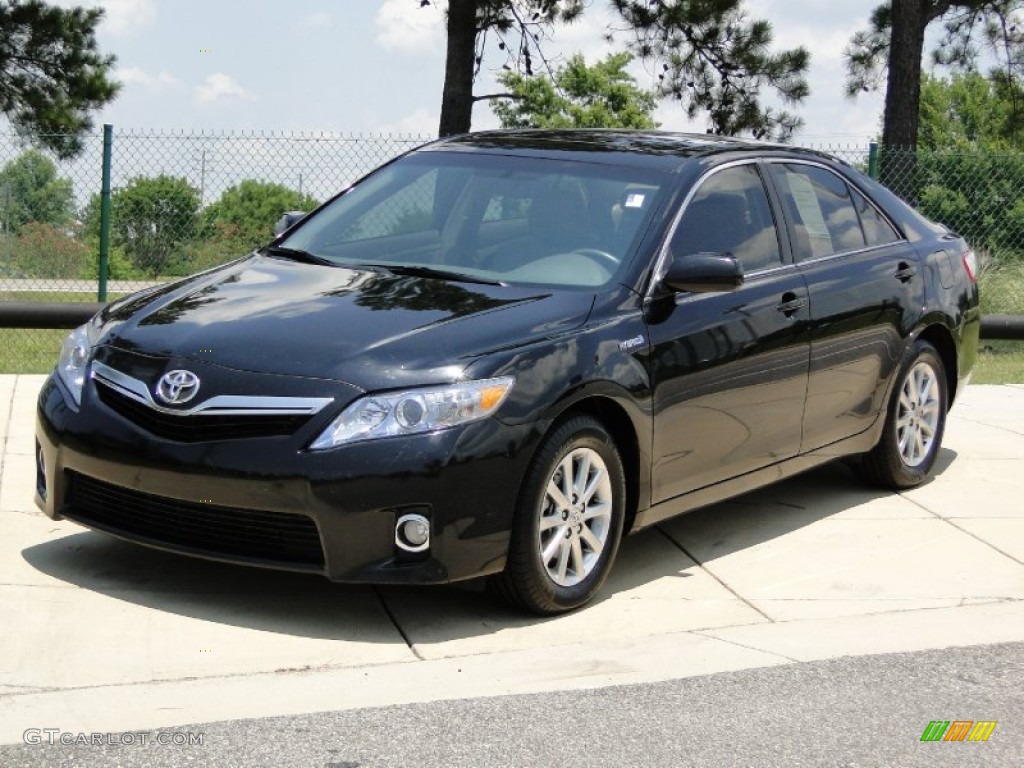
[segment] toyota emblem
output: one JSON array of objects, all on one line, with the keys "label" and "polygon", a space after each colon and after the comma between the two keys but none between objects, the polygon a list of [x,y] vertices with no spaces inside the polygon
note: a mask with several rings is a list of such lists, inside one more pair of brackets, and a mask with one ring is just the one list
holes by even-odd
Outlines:
[{"label": "toyota emblem", "polygon": [[183,404],[192,400],[199,391],[200,381],[197,375],[188,370],[174,370],[166,373],[159,379],[156,389],[156,393],[159,399],[168,404]]}]

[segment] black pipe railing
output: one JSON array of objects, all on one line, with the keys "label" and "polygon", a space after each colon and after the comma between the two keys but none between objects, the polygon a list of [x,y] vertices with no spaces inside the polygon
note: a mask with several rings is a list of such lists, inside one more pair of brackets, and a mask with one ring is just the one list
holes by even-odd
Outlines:
[{"label": "black pipe railing", "polygon": [[[51,329],[70,329],[82,324],[103,308],[105,304],[99,303],[27,302],[23,301],[11,302],[0,301],[0,328]],[[981,317],[981,338],[988,340],[1024,340],[1024,315],[1014,315],[992,314]]]},{"label": "black pipe railing", "polygon": [[985,339],[1006,340],[1024,340],[1024,316],[1018,315],[993,314],[981,316],[981,338]]},{"label": "black pipe railing", "polygon": [[0,301],[0,328],[51,329],[72,329],[84,323],[104,307],[105,303],[65,302],[36,302],[16,301],[12,302]]}]

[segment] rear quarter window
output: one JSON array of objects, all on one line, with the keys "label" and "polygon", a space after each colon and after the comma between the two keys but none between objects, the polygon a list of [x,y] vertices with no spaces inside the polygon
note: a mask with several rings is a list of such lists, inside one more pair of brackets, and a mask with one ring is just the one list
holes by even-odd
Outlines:
[{"label": "rear quarter window", "polygon": [[867,247],[874,247],[896,242],[902,239],[893,227],[867,199],[864,195],[854,189],[852,195],[862,226]]}]

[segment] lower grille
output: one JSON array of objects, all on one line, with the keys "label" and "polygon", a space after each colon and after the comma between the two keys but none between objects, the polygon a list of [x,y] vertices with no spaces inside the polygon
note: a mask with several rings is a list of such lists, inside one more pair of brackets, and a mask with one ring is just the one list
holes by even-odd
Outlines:
[{"label": "lower grille", "polygon": [[69,472],[70,484],[67,507],[61,511],[64,516],[93,528],[138,541],[185,552],[226,559],[251,561],[307,570],[321,570],[325,562],[316,523],[305,515],[252,510],[189,502],[152,495],[114,485],[74,472]]}]

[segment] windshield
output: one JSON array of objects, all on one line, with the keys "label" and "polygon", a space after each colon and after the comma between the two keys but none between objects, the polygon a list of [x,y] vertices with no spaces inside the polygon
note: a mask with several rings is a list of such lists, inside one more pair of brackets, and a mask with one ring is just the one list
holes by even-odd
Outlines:
[{"label": "windshield", "polygon": [[559,160],[448,152],[421,152],[401,159],[375,173],[324,208],[279,244],[340,266],[373,266],[377,268],[429,267],[435,276],[464,277],[496,282],[542,284],[564,287],[597,287],[609,282],[622,271],[645,224],[667,185],[665,174],[648,170]]}]

